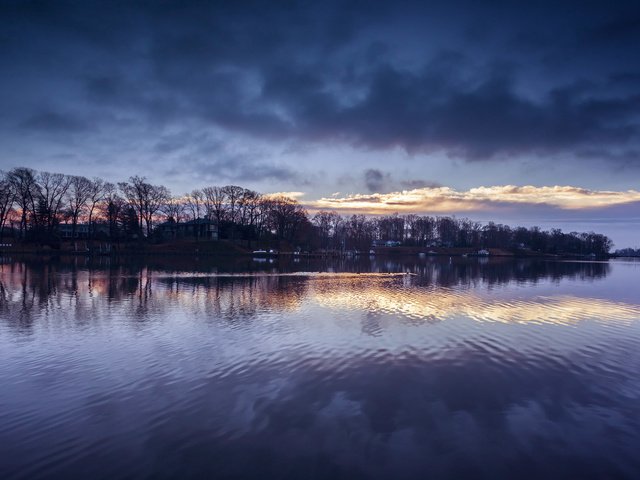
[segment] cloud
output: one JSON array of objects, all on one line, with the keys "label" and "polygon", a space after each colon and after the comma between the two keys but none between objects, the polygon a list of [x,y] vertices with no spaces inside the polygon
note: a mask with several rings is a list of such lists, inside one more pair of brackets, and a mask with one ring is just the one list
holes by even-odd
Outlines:
[{"label": "cloud", "polygon": [[392,174],[378,169],[371,168],[364,171],[363,176],[364,185],[369,193],[380,193],[399,189],[406,190],[410,190],[424,188],[435,188],[443,186],[437,182],[418,179],[404,180],[396,180]]},{"label": "cloud", "polygon": [[[580,168],[584,165],[640,168],[639,156],[618,153],[640,151],[640,78],[629,66],[637,64],[635,49],[628,47],[637,36],[640,7],[634,2],[616,2],[615,7],[571,2],[560,7],[551,1],[515,7],[451,2],[403,2],[402,9],[394,5],[363,5],[358,2],[289,2],[282,4],[255,2],[154,2],[108,5],[101,2],[44,2],[4,2],[0,7],[0,25],[5,33],[0,42],[0,102],[0,125],[22,125],[12,141],[34,151],[32,157],[47,151],[48,143],[35,145],[25,135],[33,131],[57,133],[81,131],[90,125],[104,143],[100,158],[113,154],[124,137],[144,137],[145,142],[186,125],[194,132],[224,131],[230,143],[243,136],[265,142],[311,145],[320,149],[341,144],[366,151],[399,148],[422,159],[430,153],[472,162],[500,159],[515,164],[534,160],[537,165],[548,164],[560,157]],[[418,186],[388,182],[384,171],[373,167],[364,181],[369,192]],[[222,162],[220,171],[240,180],[256,178],[256,168],[243,168],[240,160],[238,168]],[[146,162],[151,166],[159,155],[171,159],[179,139],[147,153]],[[257,162],[266,174],[281,178],[288,176],[274,157]],[[88,158],[95,138],[78,139],[74,153]],[[602,155],[579,154],[601,149]],[[50,112],[41,109],[55,100]],[[356,173],[371,166],[356,165]]]},{"label": "cloud", "polygon": [[551,90],[534,99],[518,94],[515,80],[495,70],[479,82],[469,85],[446,72],[421,71],[415,72],[384,65],[371,72],[361,87],[368,93],[348,106],[344,106],[338,93],[332,95],[317,87],[288,89],[287,98],[280,98],[281,105],[288,114],[291,125],[282,125],[281,135],[342,141],[368,148],[383,149],[399,146],[411,152],[428,152],[441,151],[470,161],[528,154],[543,154],[572,151],[576,148],[600,145],[610,147],[633,143],[640,133],[637,112],[640,107],[640,94],[599,96],[595,93],[585,94],[581,85]]},{"label": "cloud", "polygon": [[264,195],[265,197],[270,198],[285,197],[293,199],[298,200],[305,195],[305,192],[295,191],[284,191],[280,192],[276,192],[268,193]]},{"label": "cloud", "polygon": [[368,213],[388,213],[392,212],[415,213],[445,213],[478,211],[499,208],[530,206],[547,206],[565,210],[577,210],[603,208],[640,202],[640,190],[617,191],[591,190],[570,186],[546,186],[542,187],[505,185],[504,186],[481,187],[460,191],[447,187],[428,187],[389,193],[357,194],[340,197],[322,198],[314,202],[308,203],[309,207],[317,209],[329,209]]},{"label": "cloud", "polygon": [[388,180],[388,175],[383,174],[380,170],[376,169],[367,169],[364,173],[364,181],[367,188],[370,192],[377,192],[385,190],[385,185]]},{"label": "cloud", "polygon": [[438,188],[444,186],[438,182],[429,181],[425,180],[419,180],[406,180],[399,182],[404,190],[410,190],[424,188]]},{"label": "cloud", "polygon": [[84,122],[70,114],[65,114],[49,110],[44,110],[31,115],[20,124],[21,128],[26,130],[56,134],[61,133],[73,133],[87,130],[88,126],[86,122]]},{"label": "cloud", "polygon": [[187,158],[184,163],[174,173],[180,173],[186,169],[200,180],[218,182],[222,181],[233,182],[247,181],[251,182],[260,181],[296,181],[297,173],[288,167],[243,154],[231,154],[225,157],[215,157],[204,160],[196,158]]}]

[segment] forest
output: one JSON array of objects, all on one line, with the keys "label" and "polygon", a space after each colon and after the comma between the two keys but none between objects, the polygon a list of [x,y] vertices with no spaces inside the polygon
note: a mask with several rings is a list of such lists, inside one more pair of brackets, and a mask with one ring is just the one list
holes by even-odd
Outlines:
[{"label": "forest", "polygon": [[150,184],[145,177],[133,176],[126,181],[111,183],[102,179],[38,171],[20,166],[0,174],[0,243],[9,238],[21,242],[58,247],[64,238],[122,242],[169,243],[186,234],[197,240],[205,240],[202,225],[215,229],[217,239],[225,239],[246,246],[286,244],[291,249],[307,251],[367,251],[375,245],[391,242],[395,245],[426,248],[496,248],[514,251],[520,250],[548,254],[587,255],[607,255],[614,244],[607,236],[592,232],[564,232],[559,229],[543,230],[538,227],[516,227],[490,222],[484,224],[469,219],[450,216],[410,215],[397,214],[381,216],[357,214],[344,216],[334,211],[310,211],[295,199],[280,195],[263,194],[235,185],[209,186],[180,195],[172,195],[167,186]]}]

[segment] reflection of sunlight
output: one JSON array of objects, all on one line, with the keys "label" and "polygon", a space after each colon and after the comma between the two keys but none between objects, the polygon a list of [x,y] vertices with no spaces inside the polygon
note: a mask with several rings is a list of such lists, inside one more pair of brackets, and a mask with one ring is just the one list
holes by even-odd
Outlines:
[{"label": "reflection of sunlight", "polygon": [[255,273],[250,272],[246,273],[202,273],[162,274],[154,274],[154,279],[171,278],[181,279],[198,278],[251,278],[274,277],[296,277],[333,278],[333,277],[342,279],[349,278],[383,277],[384,278],[393,277],[416,276],[412,273],[383,273],[371,272],[361,273],[339,272],[301,272],[271,273],[259,272]]},{"label": "reflection of sunlight", "polygon": [[594,298],[584,298],[567,295],[552,297],[535,297],[528,299],[488,299],[469,291],[456,291],[444,289],[430,290],[399,288],[384,283],[372,284],[343,283],[339,284],[314,284],[311,294],[313,300],[324,307],[400,315],[414,319],[444,320],[448,318],[463,316],[479,321],[511,323],[538,323],[571,324],[584,319],[602,319],[629,322],[640,318],[640,306]]},{"label": "reflection of sunlight", "polygon": [[31,276],[26,269],[2,274],[0,307],[20,310],[25,315],[36,312],[45,305],[73,307],[76,314],[91,308],[98,312],[102,303],[110,303],[110,311],[116,307],[123,310],[136,307],[142,316],[150,313],[158,317],[174,309],[228,318],[242,318],[266,312],[293,312],[313,303],[325,308],[392,315],[414,320],[434,322],[463,316],[481,322],[570,324],[586,319],[628,322],[640,319],[640,305],[595,298],[587,298],[570,295],[515,297],[496,298],[487,296],[485,290],[448,288],[443,286],[428,288],[417,286],[414,275],[377,273],[284,273],[232,274],[161,273],[144,270],[135,275],[129,274],[108,275],[83,272],[53,276]]},{"label": "reflection of sunlight", "polygon": [[476,313],[468,312],[469,316],[478,320],[488,321],[511,322],[525,323],[530,322],[569,324],[585,319],[608,320],[622,321],[626,322],[640,319],[640,306],[614,302],[602,299],[570,296],[559,296],[555,297],[536,297],[527,301],[519,301],[500,303],[485,303]]}]

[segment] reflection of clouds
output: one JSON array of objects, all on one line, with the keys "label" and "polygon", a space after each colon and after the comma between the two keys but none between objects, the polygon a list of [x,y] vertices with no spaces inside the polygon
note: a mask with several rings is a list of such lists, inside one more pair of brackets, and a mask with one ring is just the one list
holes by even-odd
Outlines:
[{"label": "reflection of clouds", "polygon": [[[352,356],[339,359],[327,359],[328,365],[321,369],[313,362],[291,363],[284,382],[279,362],[256,364],[240,389],[224,389],[227,377],[213,377],[202,390],[220,392],[218,398],[228,411],[227,415],[218,413],[225,435],[221,439],[230,450],[243,450],[248,445],[270,445],[272,455],[281,460],[299,458],[312,451],[325,456],[370,478],[398,478],[398,472],[405,472],[399,478],[415,478],[415,473],[428,471],[447,478],[511,478],[510,466],[526,460],[529,470],[519,478],[554,478],[570,455],[585,456],[614,472],[630,472],[638,465],[636,457],[638,406],[616,396],[593,396],[594,385],[616,393],[621,378],[610,374],[592,357],[571,359],[589,368],[566,370],[562,358],[542,355],[533,361],[529,356],[511,351],[512,358],[496,363],[475,361],[472,348],[460,342],[453,360],[418,357],[390,363],[382,356]],[[586,468],[581,478],[599,478]],[[629,440],[619,444],[619,437]]]},{"label": "reflection of clouds", "polygon": [[[0,393],[6,419],[0,439],[13,446],[36,438],[23,458],[51,455],[50,445],[66,444],[65,458],[85,457],[86,447],[87,425],[108,441],[94,441],[102,454],[145,451],[154,455],[154,468],[172,477],[307,478],[513,478],[514,465],[527,467],[521,478],[597,478],[602,471],[613,472],[612,477],[633,478],[639,442],[638,326],[615,328],[596,322],[573,328],[504,326],[489,322],[546,322],[569,324],[585,317],[623,321],[640,318],[639,306],[594,298],[577,298],[557,284],[558,295],[526,297],[522,290],[536,294],[536,287],[499,289],[499,300],[488,289],[424,287],[424,276],[356,275],[255,276],[169,275],[151,271],[100,273],[81,271],[52,274],[18,269],[15,275],[3,272],[0,284],[4,307],[0,329],[28,311],[36,334],[27,342],[15,342],[16,335],[0,335],[0,377],[6,380]],[[569,457],[589,460],[587,470],[561,475]],[[213,473],[207,476],[197,471],[197,458],[205,458]],[[443,321],[433,328],[424,323],[461,317],[483,321]],[[132,468],[104,472],[104,477],[119,478]],[[39,417],[25,414],[25,408],[47,413]],[[131,334],[131,328],[145,321],[145,330]]]},{"label": "reflection of clouds", "polygon": [[376,281],[364,282],[314,282],[311,294],[313,300],[324,307],[397,315],[413,319],[441,320],[462,316],[476,320],[509,323],[539,323],[570,324],[585,319],[628,321],[640,319],[640,306],[602,299],[578,297],[569,295],[553,296],[540,296],[527,299],[510,298],[506,299],[496,299],[484,298],[470,290],[436,289],[429,290],[412,288],[401,288],[388,282]]},{"label": "reflection of clouds", "polygon": [[[375,314],[384,313],[422,322],[436,322],[455,317],[466,317],[483,322],[571,324],[583,319],[603,319],[619,321],[630,321],[640,318],[640,306],[611,300],[563,295],[520,298],[514,296],[502,299],[483,297],[480,290],[472,288],[421,286],[428,277],[400,274],[366,273],[305,273],[245,275],[167,274],[144,268],[135,272],[118,269],[108,274],[82,270],[59,274],[47,269],[39,273],[25,267],[3,272],[0,288],[0,305],[5,312],[18,311],[28,326],[32,315],[44,309],[58,308],[62,305],[80,321],[99,317],[107,312],[132,312],[142,321],[163,316],[172,309],[196,313],[205,311],[210,317],[247,318],[266,312],[290,312],[300,310],[304,304],[314,303],[326,308],[365,312],[368,316],[362,326],[364,332],[375,336],[382,328]],[[440,273],[440,269],[434,267],[426,273]]]}]

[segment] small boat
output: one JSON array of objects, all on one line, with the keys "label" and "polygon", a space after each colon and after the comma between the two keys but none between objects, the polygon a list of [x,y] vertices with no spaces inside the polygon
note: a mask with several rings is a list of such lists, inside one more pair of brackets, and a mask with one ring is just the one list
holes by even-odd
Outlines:
[{"label": "small boat", "polygon": [[278,255],[278,253],[277,251],[272,249],[268,250],[269,251],[262,249],[258,249],[260,250],[256,250],[252,251],[252,254],[256,255],[271,256]]}]

